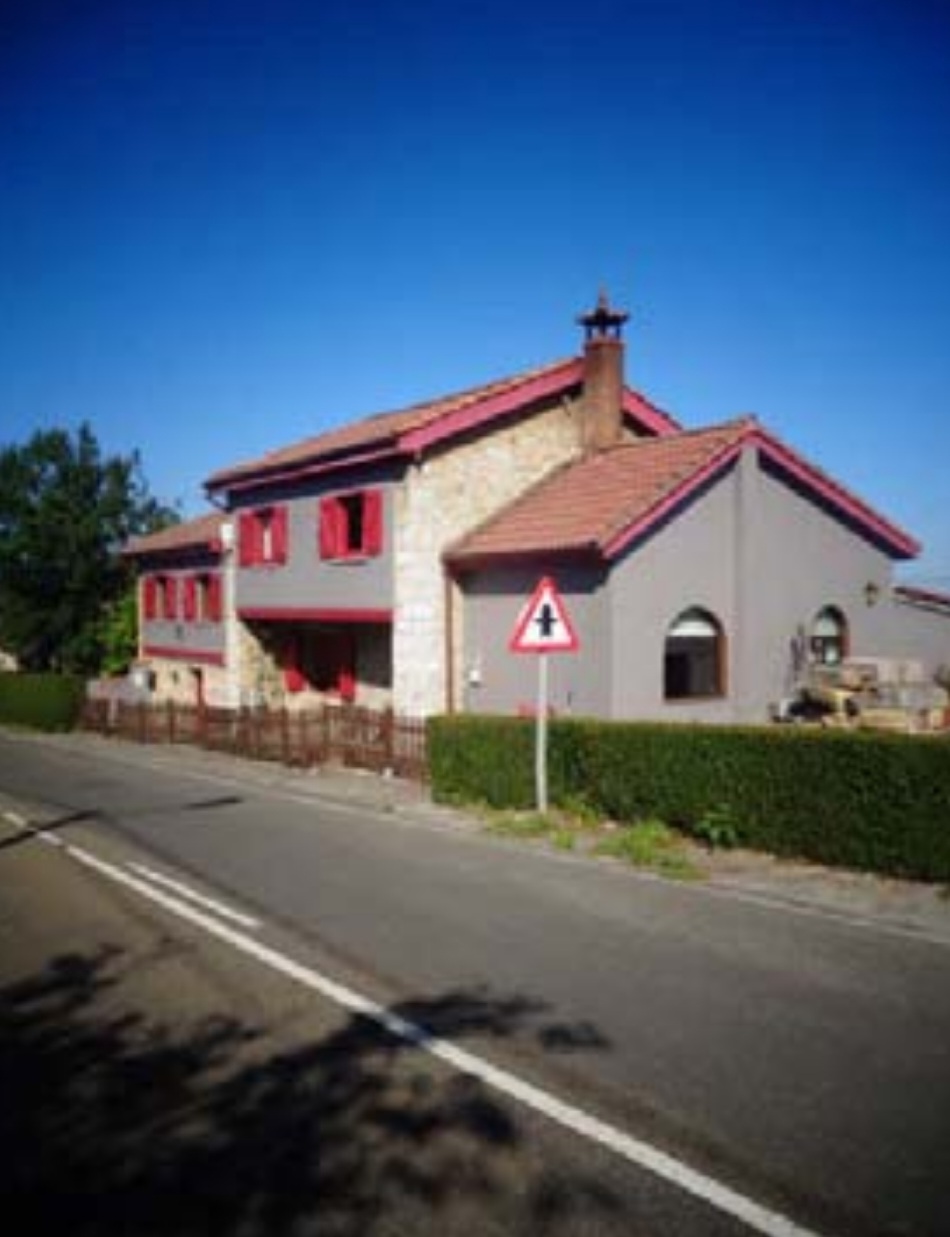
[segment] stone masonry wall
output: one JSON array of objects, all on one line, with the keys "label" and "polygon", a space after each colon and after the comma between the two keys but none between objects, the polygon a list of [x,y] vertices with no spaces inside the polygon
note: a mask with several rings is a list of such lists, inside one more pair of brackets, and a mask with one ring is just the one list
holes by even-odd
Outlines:
[{"label": "stone masonry wall", "polygon": [[[406,479],[396,496],[395,531],[395,610],[393,634],[393,704],[398,713],[421,716],[443,711],[446,706],[445,580],[441,556],[446,547],[503,507],[549,471],[579,454],[578,402],[560,401],[539,406],[537,413],[427,459],[407,471]],[[453,641],[457,660],[462,645],[461,604],[453,605]]]}]

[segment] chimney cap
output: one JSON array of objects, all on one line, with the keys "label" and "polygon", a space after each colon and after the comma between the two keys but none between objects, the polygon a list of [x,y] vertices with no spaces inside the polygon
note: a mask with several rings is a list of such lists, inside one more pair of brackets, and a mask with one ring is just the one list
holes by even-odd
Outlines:
[{"label": "chimney cap", "polygon": [[609,338],[620,339],[622,325],[629,319],[629,312],[611,308],[606,290],[601,289],[595,309],[578,316],[577,322],[585,328],[587,342],[597,338]]}]

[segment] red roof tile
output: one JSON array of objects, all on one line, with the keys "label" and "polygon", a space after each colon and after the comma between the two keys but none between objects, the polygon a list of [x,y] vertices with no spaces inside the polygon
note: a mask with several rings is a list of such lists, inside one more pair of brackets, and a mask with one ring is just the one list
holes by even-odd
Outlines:
[{"label": "red roof tile", "polygon": [[130,538],[124,550],[125,555],[132,556],[163,553],[179,550],[201,548],[214,549],[220,538],[222,525],[226,517],[221,512],[212,512],[200,517],[171,526],[154,533]]},{"label": "red roof tile", "polygon": [[[221,489],[274,478],[333,461],[386,453],[403,452],[411,454],[439,440],[466,431],[494,417],[509,413],[539,398],[580,387],[582,379],[582,359],[567,358],[515,375],[396,411],[364,418],[259,457],[216,472],[205,482],[208,489]],[[672,432],[678,428],[673,420],[638,393],[627,388],[624,403],[625,412],[652,433]]]},{"label": "red roof tile", "polygon": [[712,464],[729,456],[756,423],[747,418],[711,428],[624,444],[560,468],[452,548],[445,557],[454,562],[500,556],[511,556],[542,552],[593,551],[607,554],[612,542],[640,519],[654,511]]}]

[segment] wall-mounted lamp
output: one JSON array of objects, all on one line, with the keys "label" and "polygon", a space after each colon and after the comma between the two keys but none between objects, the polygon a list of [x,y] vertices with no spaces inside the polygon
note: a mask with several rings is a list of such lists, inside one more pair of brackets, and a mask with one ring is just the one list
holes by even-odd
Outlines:
[{"label": "wall-mounted lamp", "polygon": [[879,585],[874,581],[868,581],[863,588],[865,603],[870,607],[875,605],[879,599],[881,590]]}]

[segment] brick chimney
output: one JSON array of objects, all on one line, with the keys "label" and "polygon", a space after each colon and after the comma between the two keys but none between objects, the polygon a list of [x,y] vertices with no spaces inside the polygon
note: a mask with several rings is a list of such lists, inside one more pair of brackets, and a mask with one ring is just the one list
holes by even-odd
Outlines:
[{"label": "brick chimney", "polygon": [[624,376],[622,328],[630,314],[610,308],[606,293],[602,290],[595,309],[578,317],[577,321],[585,328],[585,340],[582,403],[581,444],[585,454],[605,450],[620,443],[622,435],[622,407]]}]

